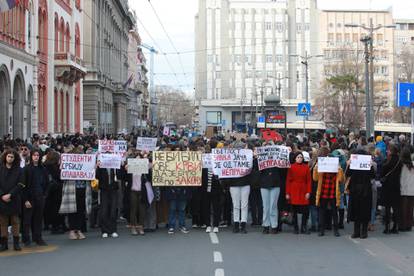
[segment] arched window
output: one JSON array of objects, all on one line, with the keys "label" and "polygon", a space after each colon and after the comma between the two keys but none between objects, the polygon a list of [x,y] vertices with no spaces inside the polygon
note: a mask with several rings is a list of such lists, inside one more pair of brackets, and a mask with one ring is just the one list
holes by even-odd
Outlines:
[{"label": "arched window", "polygon": [[42,40],[44,34],[43,33],[43,23],[44,25],[43,19],[42,12],[40,8],[38,11],[38,37],[39,35],[38,42],[38,48],[41,53],[43,49],[43,45]]},{"label": "arched window", "polygon": [[64,50],[65,45],[64,42],[65,30],[65,26],[63,17],[61,17],[60,22],[60,31],[59,29],[60,35],[60,52],[62,52],[63,53],[65,49]]},{"label": "arched window", "polygon": [[64,130],[64,98],[65,100],[64,96],[64,93],[62,89],[61,88],[60,95],[60,130],[63,134]]},{"label": "arched window", "polygon": [[70,28],[68,23],[66,23],[66,52],[69,53],[70,51]]},{"label": "arched window", "polygon": [[55,26],[54,30],[55,34],[54,49],[56,54],[59,50],[59,20],[58,15],[59,14],[55,13],[55,17],[54,22]]},{"label": "arched window", "polygon": [[75,3],[76,8],[79,10],[81,9],[81,1],[80,0],[76,0]]},{"label": "arched window", "polygon": [[76,23],[75,28],[75,55],[80,58],[80,32],[78,23]]},{"label": "arched window", "polygon": [[67,90],[66,95],[66,132],[69,133],[70,131],[70,105],[69,94]]},{"label": "arched window", "polygon": [[58,108],[59,98],[58,91],[56,87],[54,90],[54,130],[57,134],[58,130],[58,128],[59,112]]}]

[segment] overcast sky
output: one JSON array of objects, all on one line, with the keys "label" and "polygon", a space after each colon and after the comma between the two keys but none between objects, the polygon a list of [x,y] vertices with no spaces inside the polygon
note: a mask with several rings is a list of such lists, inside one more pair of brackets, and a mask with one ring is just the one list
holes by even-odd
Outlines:
[{"label": "overcast sky", "polygon": [[[194,84],[193,80],[194,64],[194,56],[192,51],[194,50],[194,17],[197,12],[198,0],[151,0],[152,5],[159,16],[174,45],[171,44],[159,22],[148,0],[129,0],[131,8],[136,11],[137,16],[143,24],[143,26],[138,22],[139,31],[144,43],[154,47],[165,54],[156,55],[155,60],[155,85],[170,85],[181,89],[187,92],[193,91]],[[414,1],[410,0],[322,0],[318,0],[318,7],[321,9],[370,9],[386,9],[392,6],[395,18],[414,18]],[[181,54],[177,56],[174,46]],[[149,54],[147,54],[148,66],[149,68]],[[184,53],[189,50],[191,53]]]}]

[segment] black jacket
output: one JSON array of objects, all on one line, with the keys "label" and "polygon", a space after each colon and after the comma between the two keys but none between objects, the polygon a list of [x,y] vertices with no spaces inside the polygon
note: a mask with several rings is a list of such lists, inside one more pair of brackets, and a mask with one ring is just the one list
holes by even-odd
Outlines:
[{"label": "black jacket", "polygon": [[43,194],[41,194],[45,197],[46,197],[49,190],[49,177],[47,169],[41,164],[40,164],[36,167],[32,164],[28,164],[24,169],[24,181],[26,188],[25,186],[23,197],[23,201],[29,201],[33,200],[33,195],[34,197],[33,190],[34,170],[38,168],[41,172],[42,178],[41,186]]},{"label": "black jacket", "polygon": [[[0,165],[0,214],[9,216],[12,215],[19,215],[21,212],[21,194],[24,187],[23,170],[18,166],[14,167],[10,169],[6,168],[4,165]],[[2,200],[1,197],[7,194],[11,194],[11,201],[7,203]]]},{"label": "black jacket", "polygon": [[383,165],[382,170],[381,177],[386,177],[385,181],[383,182],[381,199],[382,197],[382,202],[384,206],[388,206],[392,205],[399,204],[400,200],[400,179],[402,164],[399,160],[398,155],[392,155],[390,159]]},{"label": "black jacket", "polygon": [[269,169],[262,170],[260,173],[260,187],[263,188],[269,188],[280,187],[282,183],[281,169],[277,168],[267,168]]},{"label": "black jacket", "polygon": [[96,171],[96,179],[98,179],[99,183],[99,189],[102,190],[111,191],[118,190],[118,184],[115,180],[115,176],[116,174],[118,180],[122,180],[122,176],[119,170],[111,169],[110,170],[110,176],[106,168],[98,168]]}]

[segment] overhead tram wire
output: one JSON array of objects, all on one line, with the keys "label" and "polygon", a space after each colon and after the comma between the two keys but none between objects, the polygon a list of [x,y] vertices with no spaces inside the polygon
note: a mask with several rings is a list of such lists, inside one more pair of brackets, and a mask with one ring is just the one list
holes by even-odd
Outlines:
[{"label": "overhead tram wire", "polygon": [[148,0],[149,5],[150,3],[151,8],[157,19],[165,34],[169,42],[175,51],[177,56],[184,76],[187,78],[187,74],[185,72],[181,57],[180,53],[175,45],[172,40],[171,37],[167,31],[158,14],[151,2],[152,1]]}]

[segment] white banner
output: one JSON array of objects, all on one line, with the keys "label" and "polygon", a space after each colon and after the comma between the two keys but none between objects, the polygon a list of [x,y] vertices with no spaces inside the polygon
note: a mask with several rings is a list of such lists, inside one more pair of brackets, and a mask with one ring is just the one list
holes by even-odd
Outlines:
[{"label": "white banner", "polygon": [[99,140],[98,148],[98,152],[105,153],[125,153],[127,150],[127,141],[121,140]]},{"label": "white banner", "polygon": [[265,147],[257,147],[256,150],[259,170],[263,170],[268,168],[272,168],[276,167],[281,168],[290,168],[289,155],[291,151],[290,148],[283,146],[267,146]]},{"label": "white banner", "polygon": [[321,173],[338,173],[339,163],[339,158],[337,157],[319,157],[318,160],[318,172]]},{"label": "white banner", "polygon": [[91,180],[95,179],[96,165],[96,154],[61,154],[61,180]]},{"label": "white banner", "polygon": [[98,160],[100,163],[100,168],[115,169],[120,169],[122,160],[122,156],[121,156],[117,154],[105,154],[102,153],[98,154]]},{"label": "white banner", "polygon": [[146,159],[134,158],[129,158],[128,161],[127,166],[128,164],[127,171],[130,174],[138,175],[141,174],[148,174],[149,170],[149,160],[145,158]]},{"label": "white banner", "polygon": [[352,154],[350,158],[351,162],[350,167],[351,170],[365,170],[369,171],[371,168],[372,157],[369,155],[362,155]]},{"label": "white banner", "polygon": [[248,149],[241,149],[225,148],[220,149],[213,149],[212,155],[213,165],[213,173],[220,178],[239,178],[250,174],[251,170],[253,166],[253,154],[252,150]]},{"label": "white banner", "polygon": [[137,140],[137,150],[148,151],[154,151],[156,150],[157,138],[138,137]]},{"label": "white banner", "polygon": [[202,164],[203,168],[212,169],[213,167],[212,154],[208,153],[204,154],[202,154]]}]

